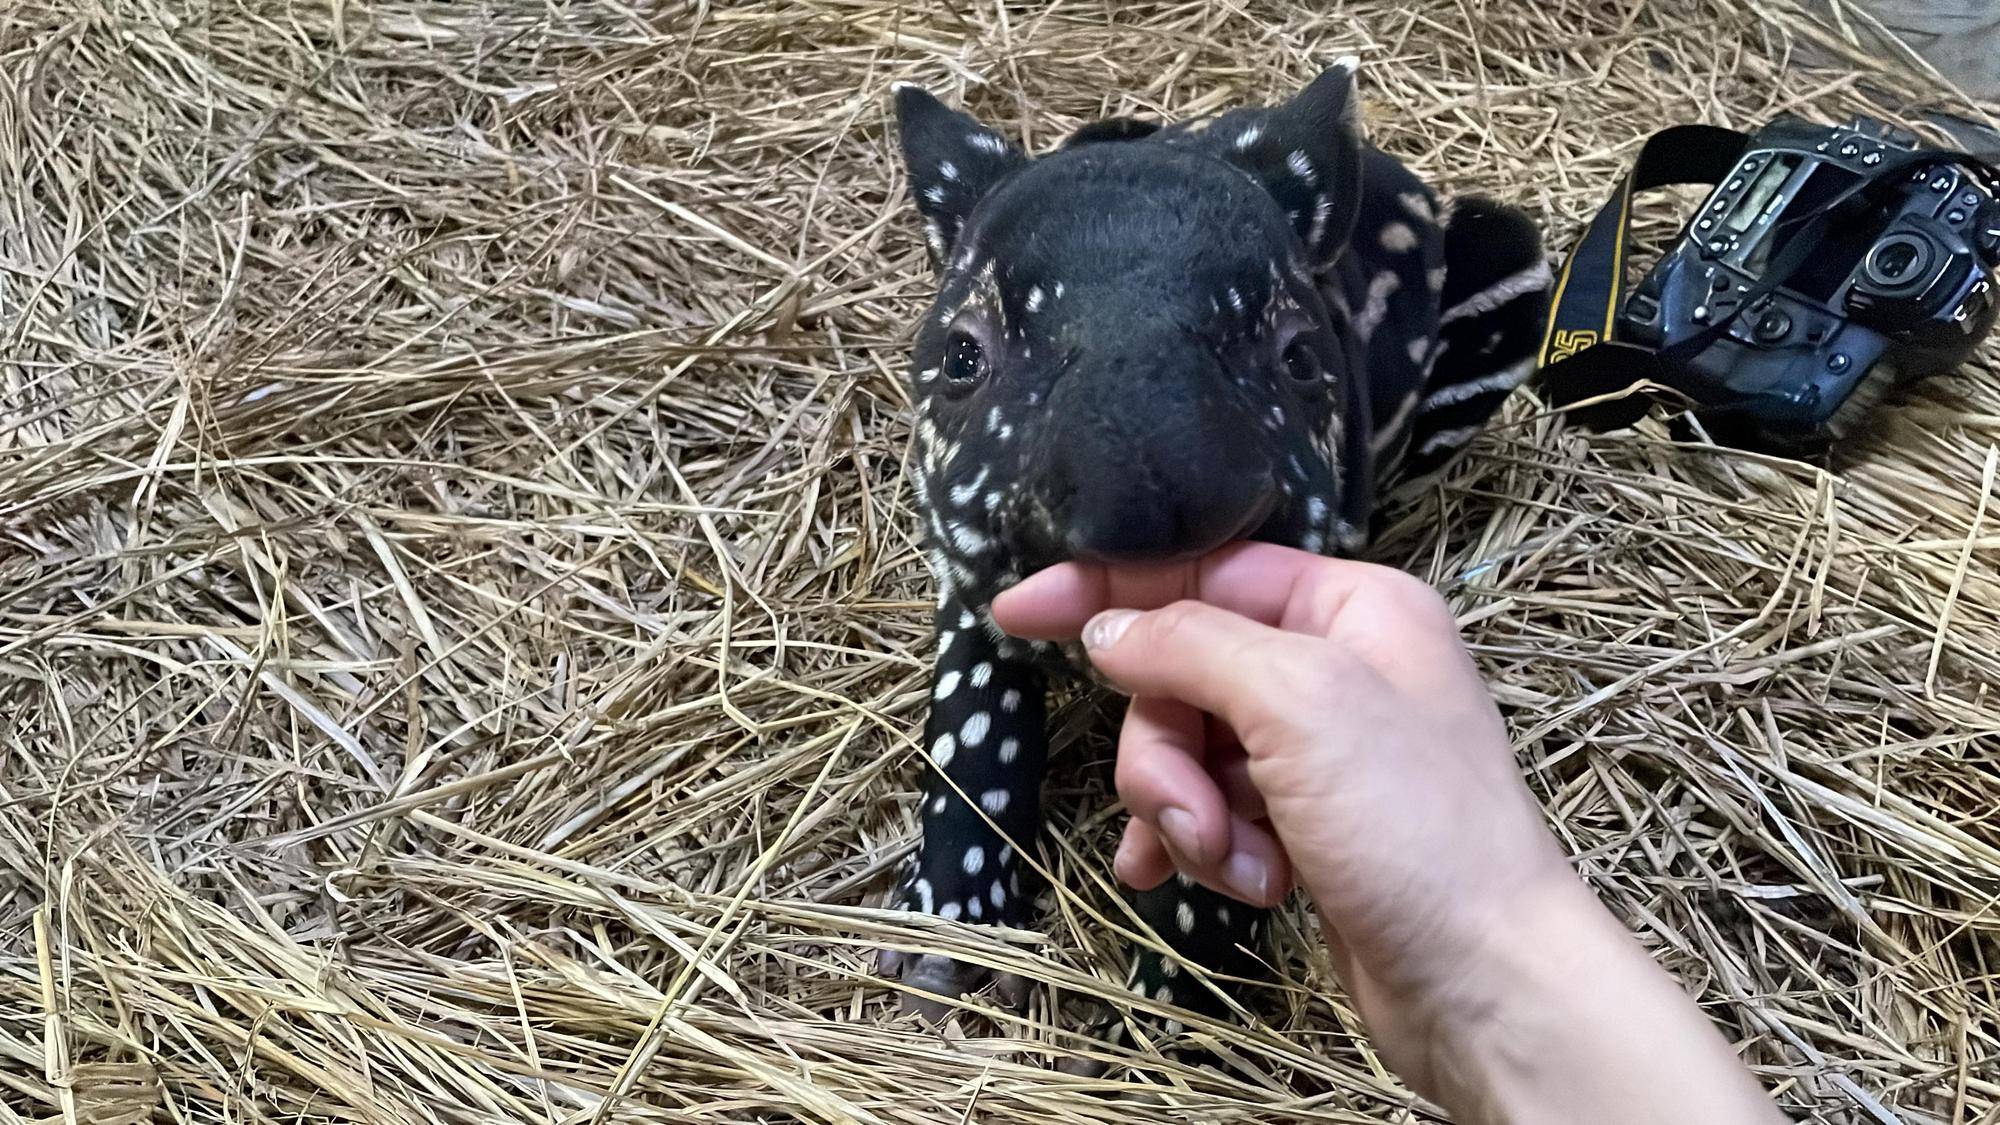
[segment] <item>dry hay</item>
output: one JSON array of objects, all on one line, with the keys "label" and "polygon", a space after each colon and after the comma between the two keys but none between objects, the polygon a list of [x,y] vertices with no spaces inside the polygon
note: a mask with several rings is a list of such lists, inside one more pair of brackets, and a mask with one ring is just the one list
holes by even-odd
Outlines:
[{"label": "dry hay", "polygon": [[[1047,933],[994,937],[875,910],[888,871],[909,849],[928,599],[904,489],[903,333],[928,284],[885,135],[887,85],[911,77],[968,101],[1034,146],[1100,111],[1190,112],[1283,93],[1342,50],[1363,54],[1375,137],[1451,187],[1493,189],[1573,233],[1648,130],[1681,118],[1751,126],[1779,110],[1949,105],[1860,52],[1784,10],[1755,16],[1729,0],[895,7],[872,0],[687,9],[576,2],[16,0],[0,8],[0,970],[0,1120],[157,1121],[1405,1121],[1424,1116],[1369,1052],[1299,909],[1280,927],[1280,985],[1257,993],[1255,1027],[1196,1027],[1235,1061],[1214,1071],[1140,1055],[1099,1082],[1057,1076],[1097,993],[1117,997],[1131,923],[1107,879],[1106,708],[1082,699],[1061,710]],[[1661,430],[1586,440],[1526,402],[1381,548],[1451,595],[1518,733],[1522,763],[1583,872],[1705,1004],[1789,1105],[1820,1120],[1995,1121],[1999,769],[1987,686],[2000,659],[2000,511],[1990,511],[2000,407],[1991,368],[1892,410],[1836,475],[1667,442]],[[956,951],[1052,981],[1023,1016],[974,1010],[942,1035],[901,1021],[866,952],[880,942]],[[1805,45],[1844,64],[1803,70]]]}]

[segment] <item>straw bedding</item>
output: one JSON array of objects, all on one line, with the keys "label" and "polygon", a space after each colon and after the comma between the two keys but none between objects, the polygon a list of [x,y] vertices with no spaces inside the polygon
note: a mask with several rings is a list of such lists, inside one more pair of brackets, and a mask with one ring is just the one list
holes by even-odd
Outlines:
[{"label": "straw bedding", "polygon": [[[1080,695],[1060,708],[1045,929],[999,935],[902,919],[877,905],[909,844],[928,596],[902,481],[908,415],[897,372],[928,279],[886,136],[888,83],[910,77],[966,102],[1033,146],[1100,112],[1185,113],[1286,93],[1335,53],[1362,53],[1374,137],[1449,188],[1489,190],[1531,209],[1567,240],[1651,129],[1682,118],[1751,126],[1785,108],[1981,114],[1781,6],[1756,14],[1726,0],[897,6],[875,0],[685,7],[600,3],[13,1],[0,21],[0,1121],[1428,1121],[1368,1049],[1300,907],[1282,918],[1274,985],[1256,993],[1252,1020],[1189,1029],[1230,1061],[1217,1069],[1093,1045],[1076,1035],[1123,972],[1132,924],[1109,881],[1108,704]],[[1455,477],[1403,513],[1377,556],[1428,576],[1450,596],[1517,734],[1521,763],[1580,870],[1705,1005],[1789,1106],[1816,1121],[1996,1121],[2000,765],[1994,760],[2000,400],[1992,364],[1893,406],[1831,473],[1669,442],[1661,429],[1586,438],[1522,398]],[[977,998],[941,1033],[902,1020],[868,953],[885,944],[952,951],[1047,981],[1019,1015]],[[1092,1051],[1118,1062],[1101,1081],[1061,1076],[1052,1064]]]}]

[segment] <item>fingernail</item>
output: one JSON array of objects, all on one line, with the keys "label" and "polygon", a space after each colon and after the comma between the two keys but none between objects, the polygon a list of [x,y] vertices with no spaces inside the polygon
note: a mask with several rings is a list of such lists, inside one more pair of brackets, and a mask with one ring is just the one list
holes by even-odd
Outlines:
[{"label": "fingernail", "polygon": [[1113,871],[1122,879],[1126,879],[1128,866],[1131,861],[1131,854],[1134,849],[1133,836],[1129,830],[1122,834],[1113,859]]},{"label": "fingernail", "polygon": [[1162,812],[1159,817],[1160,830],[1179,859],[1196,865],[1204,862],[1198,825],[1195,816],[1183,809],[1170,807]]},{"label": "fingernail", "polygon": [[1116,644],[1133,621],[1140,614],[1132,610],[1108,610],[1098,614],[1087,623],[1083,633],[1083,639],[1087,648],[1094,650],[1106,649]]},{"label": "fingernail", "polygon": [[1269,873],[1265,862],[1246,852],[1236,852],[1231,855],[1225,863],[1223,872],[1224,882],[1236,896],[1247,902],[1259,905],[1266,900],[1269,884]]}]

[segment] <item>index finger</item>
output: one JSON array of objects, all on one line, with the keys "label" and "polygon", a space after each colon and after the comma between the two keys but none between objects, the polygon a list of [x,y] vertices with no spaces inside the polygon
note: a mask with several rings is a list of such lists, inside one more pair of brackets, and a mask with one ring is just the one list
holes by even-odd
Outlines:
[{"label": "index finger", "polygon": [[1326,632],[1344,599],[1374,568],[1369,564],[1334,559],[1291,548],[1265,543],[1238,543],[1186,562],[1161,565],[1114,566],[1095,562],[1067,562],[1036,573],[999,595],[991,604],[995,623],[1010,634],[1033,639],[1061,640],[1075,638],[1094,615],[1108,608],[1157,609],[1181,600],[1198,600],[1269,626],[1295,631]]}]

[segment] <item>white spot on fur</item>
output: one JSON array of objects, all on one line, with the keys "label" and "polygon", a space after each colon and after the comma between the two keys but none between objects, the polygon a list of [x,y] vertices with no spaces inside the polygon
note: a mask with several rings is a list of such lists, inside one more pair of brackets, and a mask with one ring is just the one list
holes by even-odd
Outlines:
[{"label": "white spot on fur", "polygon": [[946,191],[942,185],[933,185],[924,189],[923,194],[924,198],[935,205],[942,205],[946,198]]},{"label": "white spot on fur", "polygon": [[1443,386],[1423,399],[1419,407],[1419,413],[1455,404],[1495,392],[1512,392],[1534,371],[1535,359],[1530,358],[1493,373],[1477,378]]},{"label": "white spot on fur", "polygon": [[988,790],[981,794],[980,804],[987,812],[996,815],[1004,811],[1009,806],[1011,795],[1008,790],[997,788]]},{"label": "white spot on fur", "polygon": [[952,161],[941,161],[938,167],[938,172],[942,179],[956,182],[959,178],[959,173],[957,167]]},{"label": "white spot on fur", "polygon": [[1535,264],[1466,299],[1443,313],[1440,319],[1441,326],[1458,320],[1480,315],[1501,307],[1524,295],[1539,292],[1546,288],[1552,280],[1549,264],[1544,260],[1538,260]]},{"label": "white spot on fur", "polygon": [[1000,763],[1009,764],[1016,760],[1020,747],[1018,739],[1012,738],[1003,738],[1000,743],[997,756]]},{"label": "white spot on fur", "polygon": [[927,383],[934,381],[940,374],[940,369],[936,367],[931,367],[921,370],[918,374],[918,379],[920,382]]},{"label": "white spot on fur", "polygon": [[1037,312],[1042,308],[1045,295],[1040,286],[1030,288],[1025,298],[1024,307],[1030,313]]},{"label": "white spot on fur", "polygon": [[1328,515],[1328,507],[1326,501],[1317,495],[1307,499],[1307,516],[1310,523],[1315,526],[1323,525]]},{"label": "white spot on fur", "polygon": [[1306,240],[1307,247],[1316,247],[1323,239],[1334,208],[1334,200],[1329,195],[1321,195],[1316,198],[1313,217]]},{"label": "white spot on fur", "polygon": [[1389,421],[1376,432],[1371,441],[1371,454],[1379,457],[1401,439],[1403,432],[1415,410],[1419,400],[1419,395],[1413,392],[1405,398]]},{"label": "white spot on fur", "polygon": [[974,627],[978,622],[976,616],[969,610],[962,610],[959,619],[959,628],[964,629],[968,629]]},{"label": "white spot on fur", "polygon": [[947,797],[944,795],[938,795],[931,803],[930,810],[933,815],[938,815],[943,813],[947,806]]},{"label": "white spot on fur", "polygon": [[948,921],[958,920],[963,910],[958,902],[947,902],[937,910],[937,916]]},{"label": "white spot on fur", "polygon": [[1002,908],[1006,901],[1006,895],[1002,884],[999,880],[995,880],[990,887],[989,899],[995,909]]},{"label": "white spot on fur", "polygon": [[1435,211],[1431,203],[1421,192],[1407,192],[1398,194],[1398,201],[1406,213],[1421,222],[1428,223],[1436,222]]},{"label": "white spot on fur", "polygon": [[949,697],[956,689],[960,680],[960,675],[956,670],[945,672],[940,676],[934,692],[934,699],[940,701]]},{"label": "white spot on fur", "polygon": [[964,746],[970,749],[981,744],[989,732],[991,725],[991,714],[981,710],[970,716],[962,726],[960,734]]},{"label": "white spot on fur", "polygon": [[1312,531],[1303,536],[1300,541],[1300,549],[1309,553],[1318,554],[1323,553],[1325,545],[1325,538],[1323,534],[1317,531]]},{"label": "white spot on fur", "polygon": [[1064,284],[1060,281],[1053,282],[1053,294],[1055,298],[1060,299],[1064,293]]},{"label": "white spot on fur", "polygon": [[1447,430],[1438,431],[1427,438],[1418,451],[1419,456],[1428,456],[1442,450],[1457,449],[1478,436],[1483,427],[1479,424]]},{"label": "white spot on fur", "polygon": [[1447,276],[1447,267],[1440,265],[1427,272],[1427,278],[1428,286],[1433,293],[1441,293],[1445,285]]},{"label": "white spot on fur", "polygon": [[1018,710],[1022,700],[1021,692],[1014,689],[1009,689],[1003,693],[1000,702],[1000,709],[1006,713],[1014,713]]},{"label": "white spot on fur", "polygon": [[1233,310],[1240,314],[1245,311],[1245,304],[1244,299],[1238,288],[1231,286],[1226,289],[1226,297]]},{"label": "white spot on fur", "polygon": [[983,498],[982,503],[985,510],[989,512],[996,510],[1003,500],[1005,495],[1001,492],[996,490],[988,492]]},{"label": "white spot on fur", "polygon": [[996,433],[997,439],[1003,442],[1010,440],[1014,432],[1014,427],[1010,424],[1003,424]]},{"label": "white spot on fur", "polygon": [[1183,899],[1176,907],[1175,921],[1178,927],[1184,934],[1191,934],[1195,926],[1195,916],[1191,904]]},{"label": "white spot on fur", "polygon": [[1303,150],[1294,150],[1287,156],[1287,166],[1293,173],[1309,185],[1316,184],[1316,172],[1310,160]]},{"label": "white spot on fur", "polygon": [[956,741],[950,733],[946,733],[939,736],[933,744],[930,752],[933,763],[940,768],[947,766],[955,756],[957,745]]},{"label": "white spot on fur", "polygon": [[948,525],[952,543],[961,553],[969,555],[980,553],[991,545],[991,540],[975,529],[963,523],[953,522]]},{"label": "white spot on fur", "polygon": [[1234,142],[1235,147],[1239,150],[1247,150],[1252,147],[1261,139],[1263,132],[1261,124],[1254,123],[1244,128],[1237,136]]},{"label": "white spot on fur", "polygon": [[928,914],[934,910],[934,891],[928,880],[919,878],[914,884],[913,888],[918,898],[921,911]]},{"label": "white spot on fur", "polygon": [[961,863],[962,870],[969,875],[976,875],[983,870],[985,863],[985,855],[983,849],[979,846],[975,845],[967,848],[963,855]]},{"label": "white spot on fur", "polygon": [[1407,353],[1412,363],[1421,364],[1426,360],[1430,346],[1430,341],[1426,338],[1420,337],[1409,342]]},{"label": "white spot on fur", "polygon": [[948,248],[940,224],[934,219],[927,219],[924,225],[927,243],[934,257],[941,261],[946,257]]},{"label": "white spot on fur", "polygon": [[1393,221],[1382,228],[1378,237],[1379,242],[1384,250],[1393,253],[1407,253],[1418,245],[1418,235],[1408,224]]},{"label": "white spot on fur", "polygon": [[1011,845],[1003,845],[999,851],[997,858],[997,862],[1000,867],[1004,869],[1011,863],[1014,855]]},{"label": "white spot on fur", "polygon": [[976,920],[981,919],[983,915],[983,904],[979,897],[975,895],[968,898],[965,902],[965,908],[967,916]]},{"label": "white spot on fur", "polygon": [[951,503],[955,506],[963,506],[973,497],[984,484],[989,474],[989,467],[983,465],[977,474],[969,481],[952,487],[948,493]]},{"label": "white spot on fur", "polygon": [[1218,905],[1216,912],[1218,921],[1221,925],[1228,926],[1231,921],[1231,913],[1226,905]]},{"label": "white spot on fur", "polygon": [[1353,319],[1353,330],[1362,341],[1367,341],[1386,316],[1389,298],[1400,288],[1400,279],[1392,272],[1384,271],[1373,278],[1369,283],[1365,304]]},{"label": "white spot on fur", "polygon": [[995,155],[1003,154],[1006,149],[1005,142],[999,137],[989,132],[982,131],[971,134],[968,138],[968,142],[972,147],[980,149]]},{"label": "white spot on fur", "polygon": [[973,688],[984,688],[990,681],[993,670],[992,663],[981,661],[971,670],[969,681]]}]

